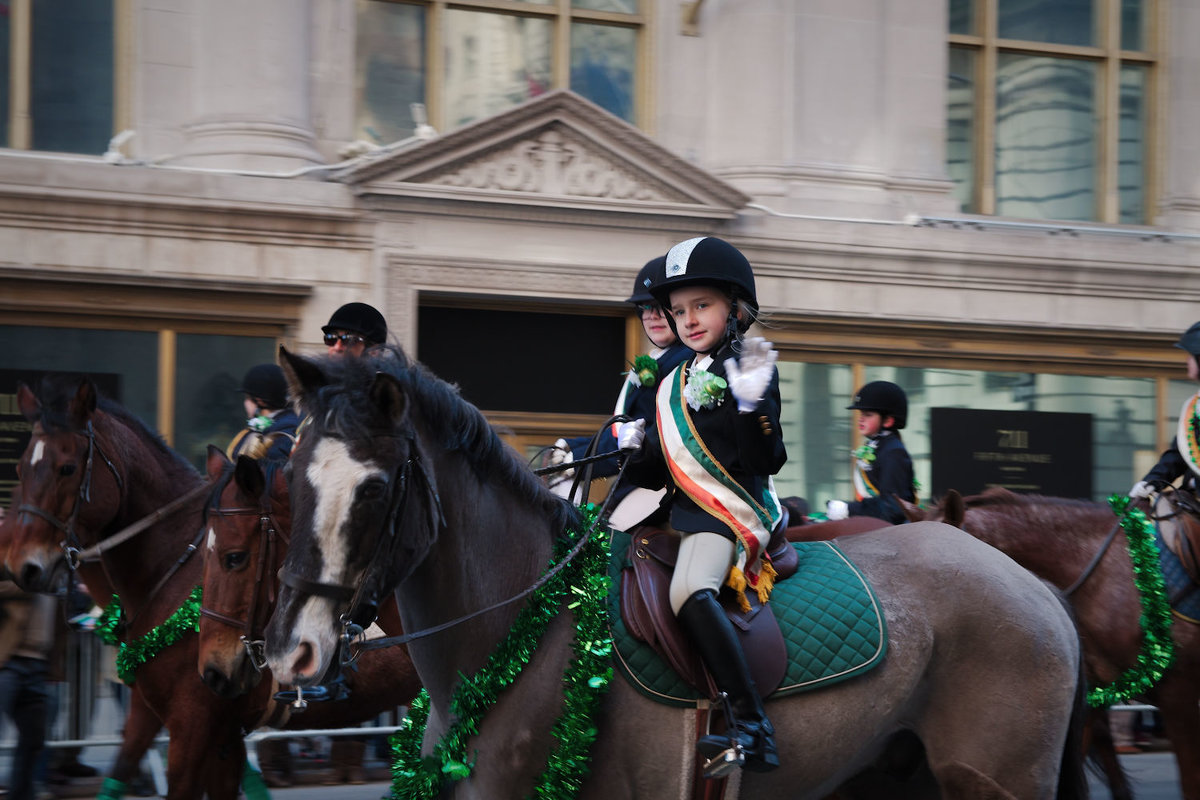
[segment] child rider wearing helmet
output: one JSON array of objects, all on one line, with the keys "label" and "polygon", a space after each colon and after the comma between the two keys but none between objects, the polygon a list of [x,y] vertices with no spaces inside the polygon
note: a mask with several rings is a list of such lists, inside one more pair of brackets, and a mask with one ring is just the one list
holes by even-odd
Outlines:
[{"label": "child rider wearing helmet", "polygon": [[740,748],[746,770],[767,771],[779,766],[773,728],[749,670],[741,644],[717,597],[722,586],[729,586],[748,609],[745,593],[752,590],[765,603],[773,585],[774,571],[764,553],[770,533],[782,516],[770,477],[787,461],[780,425],[780,400],[774,348],[762,338],[742,339],[758,308],[752,268],[743,254],[727,242],[710,236],[677,243],[667,254],[664,279],[650,290],[666,310],[679,338],[695,354],[659,382],[656,413],[647,436],[644,419],[622,424],[618,434],[618,446],[633,453],[626,475],[646,488],[668,485],[671,526],[682,538],[670,589],[670,602],[679,622],[722,692],[729,696],[735,718],[729,728],[739,747],[733,749],[734,761],[727,762],[731,736],[702,736],[696,748],[713,765],[737,762]]},{"label": "child rider wearing helmet", "polygon": [[871,516],[896,524],[906,522],[907,518],[897,498],[916,504],[915,481],[912,460],[898,432],[905,427],[907,415],[907,397],[902,387],[887,381],[873,381],[860,388],[848,410],[858,410],[858,430],[866,439],[865,443],[854,451],[853,475],[856,500],[848,503],[840,500],[830,500],[827,504],[827,519],[838,520],[851,516]]}]

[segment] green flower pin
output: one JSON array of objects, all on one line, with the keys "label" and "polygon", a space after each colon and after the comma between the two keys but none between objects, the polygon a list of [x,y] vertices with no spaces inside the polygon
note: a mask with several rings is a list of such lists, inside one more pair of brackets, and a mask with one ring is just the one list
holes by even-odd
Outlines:
[{"label": "green flower pin", "polygon": [[720,405],[724,401],[727,384],[726,379],[702,369],[694,369],[690,371],[683,394],[686,401],[693,410],[698,410],[702,408],[711,409]]},{"label": "green flower pin", "polygon": [[647,387],[653,387],[658,380],[659,370],[658,362],[650,355],[644,354],[638,356],[632,364],[632,368],[629,372],[629,379],[636,385]]}]

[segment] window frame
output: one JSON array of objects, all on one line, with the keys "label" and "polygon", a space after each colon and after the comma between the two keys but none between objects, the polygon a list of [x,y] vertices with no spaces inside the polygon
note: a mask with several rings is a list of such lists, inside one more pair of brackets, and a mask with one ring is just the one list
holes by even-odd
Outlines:
[{"label": "window frame", "polygon": [[[540,4],[518,0],[367,0],[371,2],[415,6],[426,9],[425,102],[427,123],[439,131],[447,131],[444,76],[445,18],[449,10],[479,11],[506,15],[549,20],[553,27],[552,43],[551,89],[570,88],[571,56],[571,27],[573,23],[599,23],[634,29],[636,33],[636,67],[633,82],[633,118],[630,122],[645,131],[648,114],[649,37],[646,33],[650,16],[645,6],[652,0],[636,0],[638,10],[631,14],[574,8],[570,0],[553,0]],[[356,116],[360,98],[354,98]]]},{"label": "window frame", "polygon": [[[31,111],[32,95],[32,74],[33,0],[10,0],[10,33],[8,133],[8,150],[32,150],[33,120]],[[112,107],[113,127],[110,136],[132,126],[131,91],[134,59],[133,46],[133,0],[109,0],[113,5],[114,50]]]},{"label": "window frame", "polygon": [[971,0],[972,18],[975,22],[976,33],[947,33],[947,64],[950,50],[961,49],[976,53],[973,96],[972,189],[968,213],[993,216],[997,214],[995,159],[997,113],[996,104],[997,69],[1000,53],[1084,60],[1099,65],[1097,160],[1095,167],[1095,206],[1090,221],[1123,225],[1120,218],[1119,171],[1120,82],[1122,65],[1138,65],[1146,68],[1144,155],[1144,179],[1140,222],[1131,224],[1151,223],[1160,187],[1160,116],[1165,2],[1146,0],[1144,50],[1122,50],[1120,38],[1121,0],[1093,0],[1099,16],[1098,46],[1075,46],[998,37],[998,0]]}]

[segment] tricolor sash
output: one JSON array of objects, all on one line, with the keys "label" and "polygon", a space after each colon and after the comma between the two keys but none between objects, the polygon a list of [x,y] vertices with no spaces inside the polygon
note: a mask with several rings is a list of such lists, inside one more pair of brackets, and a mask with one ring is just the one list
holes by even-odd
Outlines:
[{"label": "tricolor sash", "polygon": [[860,502],[868,498],[878,497],[879,493],[878,488],[871,482],[866,473],[870,466],[860,459],[855,458],[852,472],[856,498]]},{"label": "tricolor sash", "polygon": [[1200,476],[1200,438],[1198,438],[1198,428],[1200,428],[1200,421],[1197,417],[1197,407],[1200,400],[1200,392],[1187,399],[1180,412],[1176,440],[1176,447],[1194,474]]},{"label": "tricolor sash", "polygon": [[726,583],[736,591],[745,609],[750,608],[743,594],[747,585],[757,592],[760,602],[767,602],[774,580],[774,570],[763,557],[771,531],[782,517],[781,508],[770,480],[766,481],[762,497],[755,498],[727,472],[706,446],[695,427],[690,410],[683,396],[689,366],[685,363],[678,366],[660,385],[657,395],[656,419],[664,458],[676,486],[699,506],[734,532],[737,542],[737,557]]}]

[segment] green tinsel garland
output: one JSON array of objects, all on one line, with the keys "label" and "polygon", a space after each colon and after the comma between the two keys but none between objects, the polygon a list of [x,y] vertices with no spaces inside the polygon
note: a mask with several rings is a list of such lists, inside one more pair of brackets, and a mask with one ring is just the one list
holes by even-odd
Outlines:
[{"label": "green tinsel garland", "polygon": [[1088,693],[1088,704],[1093,707],[1105,707],[1126,701],[1149,690],[1161,679],[1174,658],[1174,644],[1171,634],[1171,611],[1159,562],[1159,552],[1154,540],[1153,527],[1143,511],[1131,506],[1130,498],[1114,494],[1108,500],[1125,532],[1132,565],[1134,581],[1139,593],[1142,609],[1140,621],[1144,639],[1136,664],[1110,685],[1092,688]]},{"label": "green tinsel garland", "polygon": [[120,641],[117,631],[121,621],[121,607],[119,598],[115,595],[103,611],[98,621],[96,632],[105,643],[119,646],[116,664],[119,678],[128,685],[132,685],[138,668],[155,657],[167,647],[180,641],[186,633],[198,631],[202,593],[202,587],[198,586],[193,588],[187,600],[163,622],[135,641],[129,642]]},{"label": "green tinsel garland", "polygon": [[[510,630],[480,671],[472,679],[462,675],[451,699],[450,710],[455,719],[428,757],[421,758],[422,742],[429,712],[429,696],[424,690],[414,699],[402,727],[389,739],[393,750],[393,781],[391,797],[397,800],[420,800],[439,796],[446,782],[468,777],[475,759],[467,760],[467,741],[479,732],[479,724],[502,690],[514,682],[528,663],[546,629],[565,604],[575,615],[576,634],[572,643],[573,656],[563,674],[564,707],[552,730],[556,744],[533,792],[534,797],[562,800],[575,797],[589,772],[590,748],[596,737],[595,714],[612,678],[611,654],[612,642],[605,605],[609,588],[607,530],[596,530],[573,561],[531,597]],[[567,554],[572,541],[561,537],[555,548],[554,563]],[[583,507],[585,528],[590,528],[599,510],[592,503]]]}]

